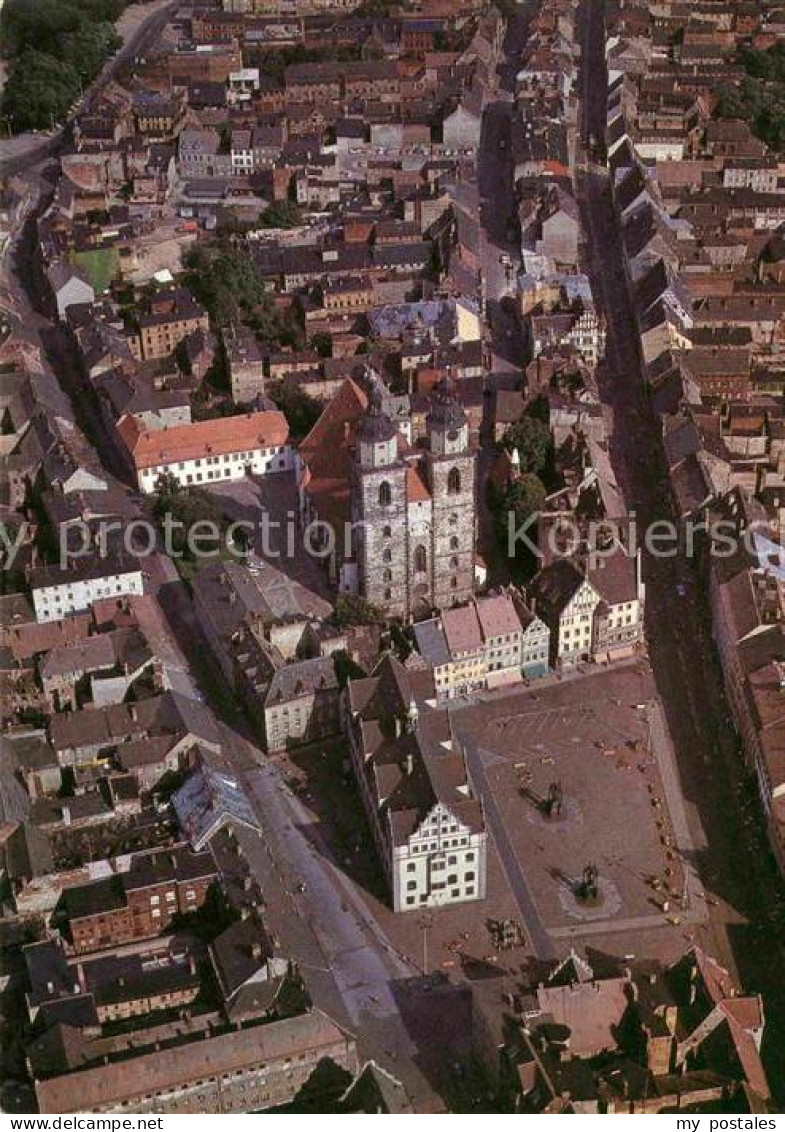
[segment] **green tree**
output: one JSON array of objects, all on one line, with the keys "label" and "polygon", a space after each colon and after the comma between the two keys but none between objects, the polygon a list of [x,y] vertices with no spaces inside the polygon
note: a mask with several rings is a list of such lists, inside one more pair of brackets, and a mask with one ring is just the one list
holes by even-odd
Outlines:
[{"label": "green tree", "polygon": [[18,132],[51,126],[64,118],[79,92],[79,75],[72,65],[50,55],[31,49],[26,49],[13,63],[2,95],[2,111],[14,130]]},{"label": "green tree", "polygon": [[284,384],[272,397],[276,405],[285,416],[292,434],[294,438],[301,438],[307,435],[321,415],[322,408],[320,404],[296,386]]},{"label": "green tree", "polygon": [[332,356],[332,338],[330,334],[321,332],[314,335],[311,340],[311,345],[321,357],[328,358]]},{"label": "green tree", "polygon": [[9,74],[2,98],[2,112],[16,131],[45,127],[64,118],[81,90],[94,79],[108,57],[120,45],[113,24],[125,6],[125,0],[8,0],[0,12],[0,34],[4,57],[10,61]]},{"label": "green tree", "polygon": [[340,627],[346,627],[356,625],[383,624],[385,620],[384,611],[360,596],[353,594],[340,594],[336,600],[332,618],[333,622]]},{"label": "green tree", "polygon": [[[509,551],[510,531],[518,529],[540,510],[546,497],[546,488],[535,473],[526,473],[509,485],[506,491],[496,497],[493,509],[495,530],[498,545],[506,555]],[[531,554],[525,553],[525,547],[516,543],[516,552],[527,565],[531,565]],[[528,528],[531,539],[536,533],[536,526]]]},{"label": "green tree", "polygon": [[538,473],[546,466],[552,450],[552,442],[550,430],[547,424],[532,416],[524,415],[519,421],[507,428],[503,438],[503,444],[509,453],[517,449],[520,458],[522,470]]},{"label": "green tree", "polygon": [[261,223],[263,227],[270,228],[285,229],[299,226],[302,222],[302,213],[296,202],[288,200],[273,203],[261,214]]},{"label": "green tree", "polygon": [[547,494],[545,486],[537,475],[533,473],[526,473],[511,484],[504,498],[504,509],[514,513],[518,522],[523,522],[531,515],[540,510],[545,500]]}]

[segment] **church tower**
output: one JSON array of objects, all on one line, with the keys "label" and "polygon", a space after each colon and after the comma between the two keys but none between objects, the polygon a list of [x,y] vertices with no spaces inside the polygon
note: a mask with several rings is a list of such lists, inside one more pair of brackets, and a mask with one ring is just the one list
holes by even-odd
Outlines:
[{"label": "church tower", "polygon": [[380,392],[374,388],[369,409],[358,429],[352,484],[354,534],[358,571],[359,593],[368,601],[385,609],[389,615],[405,618],[408,614],[408,552],[406,466],[399,456],[397,428],[382,410]]},{"label": "church tower", "polygon": [[427,464],[429,485],[432,497],[432,538],[431,561],[433,603],[440,609],[468,600],[473,595],[474,585],[476,503],[475,458],[470,449],[468,423],[465,413],[454,396],[452,382],[445,378],[436,388],[426,422],[427,432]]}]

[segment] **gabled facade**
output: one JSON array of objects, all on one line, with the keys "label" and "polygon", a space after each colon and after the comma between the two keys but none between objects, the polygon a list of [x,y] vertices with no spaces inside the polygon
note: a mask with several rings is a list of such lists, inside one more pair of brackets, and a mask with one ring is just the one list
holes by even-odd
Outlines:
[{"label": "gabled facade", "polygon": [[343,695],[342,713],[353,769],[386,878],[394,911],[399,912],[478,900],[485,897],[487,838],[480,802],[473,796],[462,751],[453,737],[448,713],[428,707],[434,700],[431,673],[408,670],[389,656],[383,658],[370,678],[349,681]]}]

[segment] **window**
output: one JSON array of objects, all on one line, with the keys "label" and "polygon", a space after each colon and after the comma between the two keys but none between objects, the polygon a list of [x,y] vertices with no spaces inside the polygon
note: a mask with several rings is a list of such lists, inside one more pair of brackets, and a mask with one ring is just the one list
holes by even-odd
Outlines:
[{"label": "window", "polygon": [[472,870],[465,873],[464,881],[473,881],[475,878],[475,874]]},{"label": "window", "polygon": [[392,573],[389,569],[385,569],[383,573],[383,580],[386,582],[390,582],[392,579]]},{"label": "window", "polygon": [[407,882],[407,890],[412,891],[416,890],[417,886],[416,880]]},{"label": "window", "polygon": [[383,528],[383,538],[390,538],[392,535],[392,527],[388,525]]},{"label": "window", "polygon": [[389,588],[385,590],[384,595],[384,599],[387,601],[391,600],[392,596],[392,592]]},{"label": "window", "polygon": [[386,549],[383,553],[383,561],[386,563],[390,563],[392,560],[392,554],[390,550]]},{"label": "window", "polygon": [[387,481],[383,481],[379,487],[379,506],[390,506],[392,494],[390,485]]},{"label": "window", "polygon": [[416,572],[421,573],[426,571],[427,565],[427,556],[425,548],[423,545],[419,545],[415,548],[414,557],[414,568]]},{"label": "window", "polygon": [[459,494],[461,490],[461,478],[459,468],[452,468],[448,474],[447,486],[448,494]]},{"label": "window", "polygon": [[458,548],[459,542],[457,536],[452,536],[450,540],[450,547],[453,551]]},{"label": "window", "polygon": [[457,557],[454,556],[450,558],[449,566],[450,564],[450,569],[454,570],[458,568],[459,563]]}]

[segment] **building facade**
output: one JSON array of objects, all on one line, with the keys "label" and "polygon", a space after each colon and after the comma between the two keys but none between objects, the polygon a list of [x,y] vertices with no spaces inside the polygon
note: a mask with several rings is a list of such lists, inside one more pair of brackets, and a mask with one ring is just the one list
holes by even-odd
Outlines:
[{"label": "building facade", "polygon": [[449,716],[444,710],[420,710],[421,698],[433,699],[433,682],[430,672],[411,672],[387,655],[368,679],[350,680],[343,694],[343,725],[348,739],[352,765],[383,869],[387,879],[392,906],[397,913],[484,899],[486,886],[487,838],[481,804],[472,792],[462,751],[452,733]]},{"label": "building facade", "polygon": [[293,471],[294,453],[288,442],[288,426],[284,415],[276,410],[225,418],[219,418],[151,431],[145,430],[136,417],[128,415],[119,423],[118,430],[129,452],[140,490],[147,494],[154,492],[160,475],[172,474],[183,487],[212,482],[241,479],[247,475],[260,475]]},{"label": "building facade", "polygon": [[467,417],[455,398],[449,383],[445,382],[436,390],[426,422],[426,449],[424,459],[418,460],[394,423],[382,410],[380,397],[375,394],[358,430],[351,480],[352,518],[356,534],[357,582],[360,594],[390,615],[408,619],[436,607],[443,608],[465,602],[473,595],[474,579],[476,493],[475,488],[475,457],[470,448]]}]

